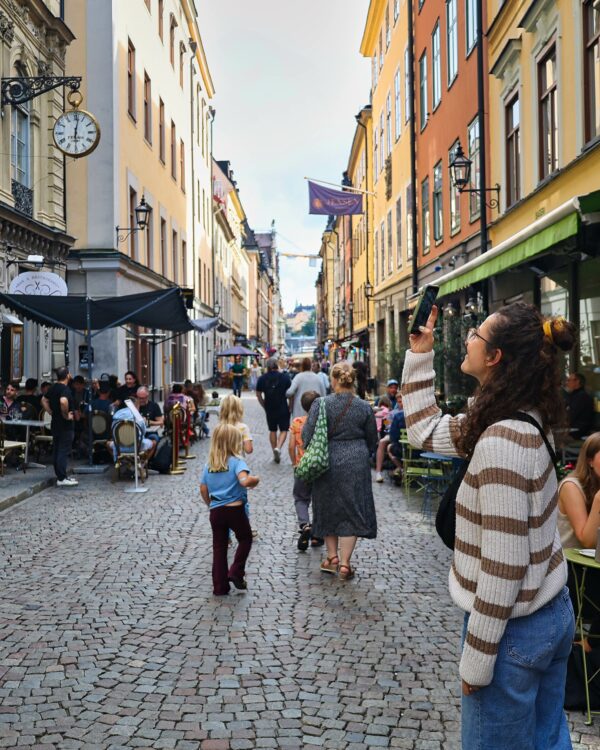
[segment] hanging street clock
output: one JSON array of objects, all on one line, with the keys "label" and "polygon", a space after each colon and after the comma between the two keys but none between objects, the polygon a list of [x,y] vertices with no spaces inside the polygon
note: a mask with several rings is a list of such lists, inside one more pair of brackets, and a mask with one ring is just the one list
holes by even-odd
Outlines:
[{"label": "hanging street clock", "polygon": [[64,113],[56,120],[53,131],[54,141],[58,149],[68,156],[79,158],[89,155],[98,145],[100,138],[100,128],[97,120],[91,113],[78,108],[83,98],[79,92],[70,92],[67,98],[73,109]]}]

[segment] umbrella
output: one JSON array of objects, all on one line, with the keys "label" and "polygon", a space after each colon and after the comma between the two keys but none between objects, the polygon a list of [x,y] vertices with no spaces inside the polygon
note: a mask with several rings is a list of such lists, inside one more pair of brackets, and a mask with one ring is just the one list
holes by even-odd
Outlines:
[{"label": "umbrella", "polygon": [[244,347],[245,346],[237,345],[216,354],[217,357],[246,356],[253,356],[255,357],[260,356],[255,352]]}]

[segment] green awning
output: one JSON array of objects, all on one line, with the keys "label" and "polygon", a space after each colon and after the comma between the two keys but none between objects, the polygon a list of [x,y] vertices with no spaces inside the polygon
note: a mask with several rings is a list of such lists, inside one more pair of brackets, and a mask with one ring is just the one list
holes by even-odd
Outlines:
[{"label": "green awning", "polygon": [[484,260],[477,266],[441,284],[438,296],[443,296],[464,288],[515,266],[545,251],[549,248],[577,233],[579,225],[579,215],[576,211],[565,217],[502,253],[488,260]]}]

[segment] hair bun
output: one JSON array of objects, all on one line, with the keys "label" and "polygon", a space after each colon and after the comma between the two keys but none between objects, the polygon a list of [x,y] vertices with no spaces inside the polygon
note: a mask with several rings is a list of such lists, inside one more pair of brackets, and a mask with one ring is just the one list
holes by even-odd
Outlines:
[{"label": "hair bun", "polygon": [[576,339],[576,329],[573,323],[570,322],[561,316],[546,319],[543,325],[545,338],[551,342],[555,346],[565,352],[570,351],[574,346]]},{"label": "hair bun", "polygon": [[356,370],[345,360],[334,365],[331,372],[331,377],[333,378],[341,385],[348,388],[353,386],[356,379]]}]

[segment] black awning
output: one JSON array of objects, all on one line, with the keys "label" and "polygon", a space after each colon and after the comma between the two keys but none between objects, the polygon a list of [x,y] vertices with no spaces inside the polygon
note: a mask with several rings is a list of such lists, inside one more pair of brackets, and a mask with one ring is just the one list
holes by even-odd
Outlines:
[{"label": "black awning", "polygon": [[194,329],[178,287],[173,287],[165,290],[99,299],[70,296],[14,295],[0,293],[0,303],[26,319],[47,326],[64,328],[82,333],[88,329],[97,332],[127,323],[153,329],[183,333]]}]

